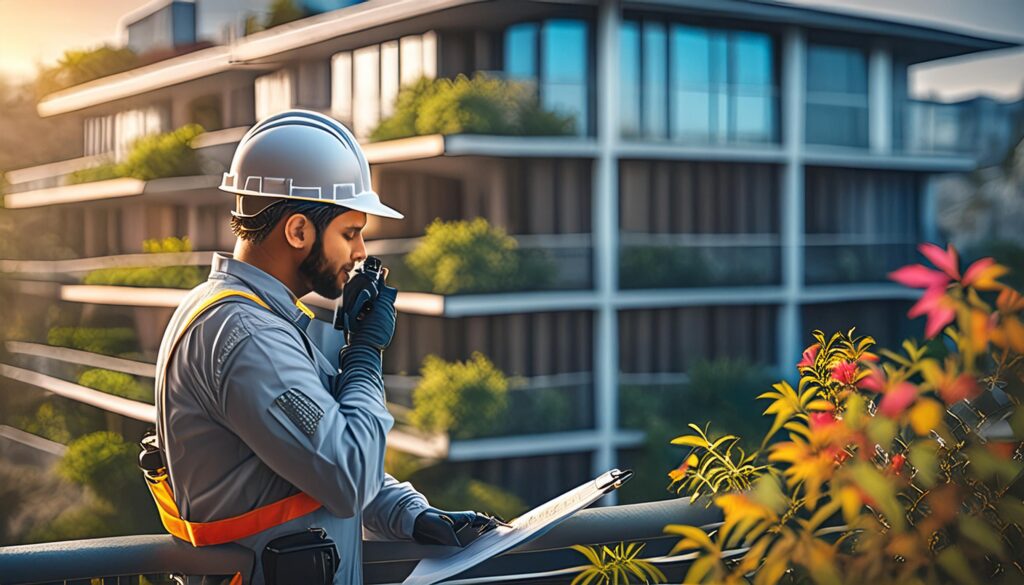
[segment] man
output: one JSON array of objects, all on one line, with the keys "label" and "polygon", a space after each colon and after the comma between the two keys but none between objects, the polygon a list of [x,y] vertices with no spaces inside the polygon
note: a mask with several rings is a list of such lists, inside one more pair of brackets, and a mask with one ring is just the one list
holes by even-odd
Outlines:
[{"label": "man", "polygon": [[[313,315],[298,299],[312,290],[331,300],[339,297],[352,269],[367,256],[362,234],[368,214],[401,219],[401,214],[382,204],[371,186],[368,164],[353,136],[334,120],[312,112],[290,111],[259,122],[242,139],[220,189],[237,195],[231,225],[237,239],[233,255],[216,254],[209,280],[189,293],[172,318],[161,345],[157,366],[157,436],[167,471],[148,475],[165,526],[172,534],[199,546],[235,541],[256,552],[254,583],[296,582],[281,566],[332,565],[328,551],[332,540],[338,556],[333,583],[349,585],[361,582],[361,541],[364,527],[382,539],[414,539],[426,543],[459,544],[469,532],[482,529],[489,519],[471,512],[447,513],[430,508],[421,494],[383,472],[385,437],[394,422],[385,405],[381,358],[394,333],[396,291],[381,278],[370,287],[379,292],[369,309],[353,322],[348,344],[340,351],[340,373],[311,341],[306,329]],[[296,538],[315,552],[286,552]]]}]

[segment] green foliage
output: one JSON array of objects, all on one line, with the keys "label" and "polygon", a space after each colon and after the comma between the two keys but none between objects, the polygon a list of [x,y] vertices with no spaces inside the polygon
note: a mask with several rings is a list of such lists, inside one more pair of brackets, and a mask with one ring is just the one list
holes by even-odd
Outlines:
[{"label": "green foliage", "polygon": [[294,0],[274,0],[270,7],[268,15],[264,23],[264,28],[268,29],[304,18],[308,15],[301,5]]},{"label": "green foliage", "polygon": [[400,90],[393,116],[384,120],[371,134],[371,140],[387,140],[418,135],[467,133],[509,135],[571,135],[575,129],[575,118],[544,110],[540,107],[535,91],[527,84],[496,79],[479,72],[471,78],[461,74],[454,79],[422,79]]},{"label": "green foliage", "polygon": [[777,252],[769,248],[758,249],[752,248],[729,249],[725,248],[692,248],[677,246],[640,246],[632,245],[624,248],[621,255],[620,286],[626,289],[771,284],[778,281]]},{"label": "green foliage", "polygon": [[85,371],[79,376],[78,384],[114,395],[133,400],[146,402],[152,404],[154,400],[153,386],[139,382],[135,377],[125,373],[102,369],[90,369]]},{"label": "green foliage", "polygon": [[137,65],[138,61],[134,52],[129,48],[116,48],[108,45],[104,45],[93,49],[72,49],[66,50],[56,66],[41,70],[37,78],[37,96],[42,96],[96,79],[129,70]]},{"label": "green foliage", "polygon": [[61,398],[51,398],[39,405],[32,416],[26,416],[18,425],[27,432],[38,435],[55,442],[66,444],[76,438],[84,435],[103,425],[103,413],[97,409],[69,400]]},{"label": "green foliage", "polygon": [[79,327],[55,327],[50,329],[47,339],[49,345],[64,347],[108,355],[119,355],[136,351],[138,346],[134,331],[128,327],[105,328]]},{"label": "green foliage", "polygon": [[414,250],[406,256],[405,262],[414,277],[430,284],[432,292],[440,294],[473,293],[497,291],[518,290],[526,286],[533,288],[544,286],[550,278],[551,271],[547,258],[531,256],[528,262],[518,248],[518,243],[501,228],[491,226],[484,218],[468,221],[460,220],[447,222],[437,219],[428,226],[424,237]]},{"label": "green foliage", "polygon": [[69,183],[76,184],[107,180],[118,178],[122,177],[119,170],[119,165],[111,162],[107,162],[96,166],[83,169],[72,172],[68,178]]},{"label": "green foliage", "polygon": [[158,529],[159,523],[152,502],[137,466],[138,447],[125,441],[119,434],[107,431],[98,431],[72,441],[56,469],[67,481],[87,488],[92,497],[85,504],[67,509],[50,524],[34,531],[30,539],[36,541],[46,541],[133,534]]},{"label": "green foliage", "polygon": [[442,464],[426,467],[409,476],[409,481],[422,493],[426,496],[432,505],[440,509],[455,510],[470,509],[498,516],[505,519],[512,519],[527,510],[527,506],[520,498],[500,488],[472,478],[464,473],[452,471],[448,464]]},{"label": "green foliage", "polygon": [[633,582],[652,583],[665,583],[668,579],[663,572],[650,562],[637,558],[646,545],[642,543],[620,543],[613,548],[606,546],[594,547],[575,545],[571,548],[584,555],[591,564],[572,580],[571,585],[627,585]]},{"label": "green foliage", "polygon": [[410,415],[410,423],[423,430],[434,432],[448,432],[455,438],[463,439],[485,434],[500,422],[507,405],[508,381],[504,374],[499,370],[481,353],[475,351],[470,360],[463,362],[447,362],[437,356],[429,355],[424,360],[421,372],[421,380],[413,392],[414,409]]},{"label": "green foliage", "polygon": [[138,450],[136,446],[125,441],[119,434],[108,431],[98,431],[76,439],[69,444],[67,452],[59,463],[58,469],[62,476],[75,483],[88,487],[97,495],[111,502],[115,502],[124,497],[125,487],[141,482],[137,464]]},{"label": "green foliage", "polygon": [[[144,267],[109,268],[93,270],[84,276],[83,283],[91,285],[108,285],[191,289],[206,280],[206,271],[201,266],[149,266]],[[143,252],[149,254],[190,252],[192,248],[189,237],[170,237],[162,239],[151,239],[143,241]]]},{"label": "green foliage", "polygon": [[95,167],[74,172],[68,179],[72,184],[123,177],[130,177],[145,181],[159,178],[185,176],[201,174],[199,159],[190,143],[205,130],[197,124],[188,124],[170,132],[142,137],[134,144],[122,163],[105,163]]}]

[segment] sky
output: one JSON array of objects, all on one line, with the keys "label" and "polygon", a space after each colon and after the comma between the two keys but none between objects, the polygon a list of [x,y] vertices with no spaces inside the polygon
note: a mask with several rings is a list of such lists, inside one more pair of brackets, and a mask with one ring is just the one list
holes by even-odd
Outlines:
[{"label": "sky", "polygon": [[[90,48],[106,43],[119,44],[121,40],[120,20],[126,14],[146,4],[152,0],[0,0],[0,77],[24,81],[32,78],[39,64],[52,65],[68,48]],[[1024,42],[1024,0],[779,0],[792,4],[936,26],[942,28]],[[958,58],[916,67],[911,71],[911,91],[915,96],[951,101],[987,94],[1004,100],[1017,99],[1024,95],[1024,48],[987,52],[986,57]],[[238,0],[221,0],[231,4]]]}]

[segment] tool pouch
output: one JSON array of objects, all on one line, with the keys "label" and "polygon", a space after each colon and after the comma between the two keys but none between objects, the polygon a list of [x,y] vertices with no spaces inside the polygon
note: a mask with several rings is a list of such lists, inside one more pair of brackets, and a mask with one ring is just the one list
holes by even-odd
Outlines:
[{"label": "tool pouch", "polygon": [[331,585],[340,560],[335,544],[322,528],[312,528],[307,531],[283,536],[268,543],[262,554],[262,565],[266,585]]}]

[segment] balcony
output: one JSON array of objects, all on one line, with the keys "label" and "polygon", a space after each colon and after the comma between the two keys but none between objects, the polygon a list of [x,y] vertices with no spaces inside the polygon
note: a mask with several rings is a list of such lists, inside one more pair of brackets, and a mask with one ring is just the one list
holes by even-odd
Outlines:
[{"label": "balcony", "polygon": [[950,104],[922,101],[907,101],[897,112],[897,119],[901,122],[896,132],[901,132],[898,147],[903,153],[913,155],[969,155],[977,151],[979,146],[973,122],[972,112],[960,104]]},{"label": "balcony", "polygon": [[917,257],[914,241],[901,238],[880,239],[863,236],[846,236],[808,235],[805,250],[805,282],[809,285],[819,285],[865,283],[889,283],[888,273],[900,267],[913,263]]},{"label": "balcony", "polygon": [[619,283],[620,289],[645,289],[772,285],[781,283],[781,255],[778,235],[767,234],[626,234],[621,237]]}]

